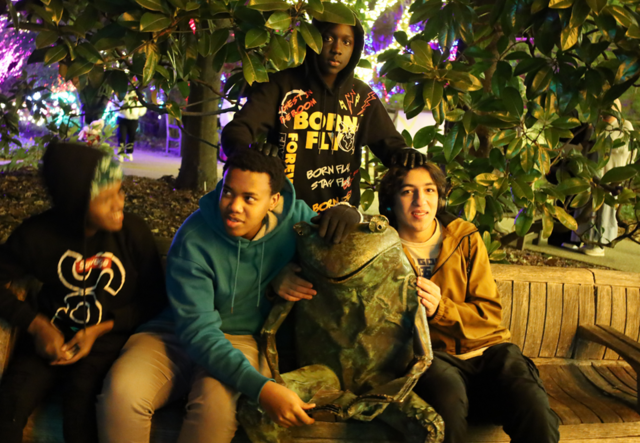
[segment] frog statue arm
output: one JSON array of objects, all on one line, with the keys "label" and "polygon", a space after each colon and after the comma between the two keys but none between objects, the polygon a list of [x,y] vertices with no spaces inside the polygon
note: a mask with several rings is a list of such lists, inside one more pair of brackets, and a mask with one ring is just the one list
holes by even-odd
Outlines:
[{"label": "frog statue arm", "polygon": [[261,337],[260,344],[261,350],[266,357],[272,376],[278,384],[285,384],[279,372],[279,362],[278,353],[276,345],[276,333],[292,309],[295,302],[286,301],[278,297],[275,302],[267,318],[261,331]]}]

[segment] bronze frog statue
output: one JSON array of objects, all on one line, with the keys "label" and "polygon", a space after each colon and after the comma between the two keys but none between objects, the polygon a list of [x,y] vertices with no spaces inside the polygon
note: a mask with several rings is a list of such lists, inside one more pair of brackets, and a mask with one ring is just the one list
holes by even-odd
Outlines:
[{"label": "bronze frog statue", "polygon": [[[384,216],[373,216],[368,223],[361,223],[341,244],[333,245],[320,238],[315,227],[304,222],[298,223],[294,228],[298,234],[297,249],[303,277],[312,283],[317,295],[311,300],[302,300],[295,303],[280,301],[275,304],[262,330],[261,350],[265,353],[274,379],[298,394],[302,400],[317,405],[309,413],[317,420],[324,421],[354,419],[368,422],[377,417],[401,432],[408,442],[433,443],[443,441],[444,425],[440,416],[412,390],[419,378],[429,367],[433,358],[425,310],[418,301],[415,275],[396,232]],[[292,440],[288,430],[277,425],[245,401],[239,408],[239,418],[252,442],[287,442]],[[275,334],[291,309],[295,308],[295,327],[296,349],[300,369],[283,374],[279,373]]]}]

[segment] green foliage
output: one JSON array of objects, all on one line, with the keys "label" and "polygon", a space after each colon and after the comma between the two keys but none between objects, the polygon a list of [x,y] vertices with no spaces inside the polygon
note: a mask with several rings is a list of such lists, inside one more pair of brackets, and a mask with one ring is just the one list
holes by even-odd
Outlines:
[{"label": "green foliage", "polygon": [[[387,55],[383,71],[390,80],[404,84],[406,92],[403,105],[408,117],[430,109],[438,125],[418,131],[412,142],[416,148],[427,147],[432,160],[444,167],[452,185],[448,208],[479,226],[481,232],[494,232],[495,223],[508,215],[515,217],[515,231],[524,236],[536,220],[541,220],[545,238],[551,234],[555,220],[570,229],[576,229],[577,223],[570,213],[590,202],[595,209],[602,205],[624,203],[635,207],[640,201],[639,163],[611,170],[600,179],[599,170],[605,165],[612,150],[623,144],[600,116],[610,114],[621,122],[626,117],[611,109],[613,102],[640,79],[640,29],[638,25],[640,0],[606,2],[599,0],[499,0],[492,5],[466,0],[415,0],[411,6],[411,23],[424,23],[424,30],[410,39],[403,33],[396,33],[396,39],[405,49]],[[592,139],[578,146],[569,144],[572,138],[586,131],[589,124],[595,130]],[[634,155],[640,133],[623,129]],[[455,62],[448,59],[455,39],[463,50]],[[436,41],[442,50],[435,50],[428,44]],[[436,128],[446,121],[444,132],[439,134]],[[552,169],[561,171],[552,178]]]},{"label": "green foliage", "polygon": [[[115,93],[121,97],[129,90],[143,88],[150,85],[166,93],[194,81],[210,85],[212,80],[202,77],[198,61],[210,56],[216,72],[226,68],[235,81],[226,90],[226,98],[233,104],[246,84],[268,81],[268,73],[303,63],[307,45],[318,53],[322,48],[322,37],[309,20],[314,17],[338,23],[355,24],[355,14],[343,4],[325,4],[320,0],[292,4],[281,0],[252,0],[248,2],[213,0],[205,2],[189,0],[82,1],[74,0],[51,0],[44,5],[36,0],[20,2],[21,14],[17,14],[12,1],[8,6],[18,28],[37,32],[38,56],[30,58],[32,63],[43,62],[48,65],[58,64],[61,77],[71,80],[79,91],[89,84],[107,95]],[[187,109],[172,102],[165,104],[150,102],[144,104],[157,112],[170,114],[180,119]],[[0,112],[10,114],[14,109],[6,108]]]}]

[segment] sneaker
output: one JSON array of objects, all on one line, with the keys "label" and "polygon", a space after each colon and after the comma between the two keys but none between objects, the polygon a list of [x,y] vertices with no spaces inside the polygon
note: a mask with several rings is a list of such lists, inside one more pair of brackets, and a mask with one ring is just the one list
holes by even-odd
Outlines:
[{"label": "sneaker", "polygon": [[133,160],[133,155],[131,152],[130,154],[126,154],[126,157],[128,161],[132,162]]},{"label": "sneaker", "polygon": [[581,251],[585,254],[589,256],[596,257],[603,257],[605,256],[605,252],[604,248],[596,245],[586,245],[581,248]]},{"label": "sneaker", "polygon": [[123,163],[125,158],[124,154],[119,154],[117,157],[119,162],[122,163]]}]

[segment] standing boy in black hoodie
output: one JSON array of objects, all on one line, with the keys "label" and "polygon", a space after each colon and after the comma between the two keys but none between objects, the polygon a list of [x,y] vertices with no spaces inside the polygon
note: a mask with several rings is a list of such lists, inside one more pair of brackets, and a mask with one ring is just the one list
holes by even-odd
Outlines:
[{"label": "standing boy in black hoodie", "polygon": [[293,183],[298,197],[304,200],[315,212],[321,212],[342,201],[357,207],[360,201],[360,179],[361,147],[367,145],[384,164],[422,165],[427,158],[418,151],[407,148],[403,138],[395,128],[382,103],[367,84],[354,78],[354,70],[358,63],[364,47],[364,30],[358,21],[355,26],[313,21],[323,38],[323,48],[319,55],[308,48],[306,60],[301,66],[272,74],[269,82],[255,86],[246,103],[222,132],[222,146],[227,154],[249,146],[262,135],[266,134],[268,143],[277,146],[278,153],[285,163],[285,174]]},{"label": "standing boy in black hoodie", "polygon": [[[22,331],[11,361],[0,383],[0,442],[20,443],[27,419],[58,378],[64,378],[63,429],[66,443],[93,443],[97,442],[95,402],[104,377],[132,330],[142,322],[158,313],[166,302],[163,274],[158,253],[152,235],[142,219],[123,212],[124,195],[121,189],[122,172],[117,162],[99,150],[78,144],[51,144],[44,155],[42,173],[53,202],[53,208],[24,221],[0,248],[0,316]],[[29,274],[44,284],[35,300],[21,301],[6,288],[10,282]]]}]

